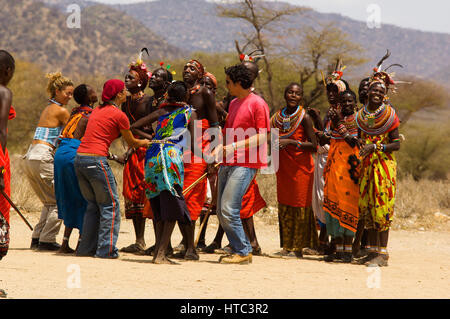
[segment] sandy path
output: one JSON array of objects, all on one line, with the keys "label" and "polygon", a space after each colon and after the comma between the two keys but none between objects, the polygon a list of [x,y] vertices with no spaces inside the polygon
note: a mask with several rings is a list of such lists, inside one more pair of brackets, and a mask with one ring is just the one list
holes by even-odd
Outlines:
[{"label": "sandy path", "polygon": [[[180,262],[180,265],[153,265],[148,257],[122,254],[118,260],[105,260],[59,255],[49,252],[36,252],[29,250],[31,232],[13,211],[11,245],[8,255],[0,263],[0,288],[5,290],[10,298],[286,298],[450,298],[450,233],[393,231],[390,240],[390,266],[370,272],[366,266],[343,264],[329,264],[311,257],[301,260],[290,260],[255,256],[252,265],[217,265],[218,255],[201,254],[199,262]],[[265,252],[275,252],[278,248],[278,227],[256,220],[256,228],[261,246]],[[134,238],[134,234],[131,222],[123,219],[118,244],[119,248],[131,243]],[[79,268],[81,288],[69,288],[68,284],[76,284],[74,275]],[[153,229],[149,222],[146,232],[149,244],[153,242]],[[213,238],[217,226],[213,224],[208,230],[207,243]],[[33,226],[38,221],[39,214],[27,214]],[[75,230],[70,246],[75,247],[78,234]],[[176,229],[173,241],[175,245],[179,242],[180,236]],[[375,287],[379,278],[379,288]],[[59,240],[63,237],[61,229]]]}]

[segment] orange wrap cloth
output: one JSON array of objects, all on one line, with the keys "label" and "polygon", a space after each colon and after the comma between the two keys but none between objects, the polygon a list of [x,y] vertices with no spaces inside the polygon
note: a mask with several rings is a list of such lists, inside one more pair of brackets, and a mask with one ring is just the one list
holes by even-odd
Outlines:
[{"label": "orange wrap cloth", "polygon": [[123,175],[123,195],[125,199],[125,212],[126,218],[130,219],[135,214],[144,214],[144,206],[146,198],[144,185],[145,181],[144,166],[146,152],[146,148],[141,147],[135,150],[130,156],[124,168]]},{"label": "orange wrap cloth", "polygon": [[[207,196],[207,178],[205,178],[185,195],[185,201],[192,221],[196,221],[200,215]],[[187,189],[191,185],[207,172],[207,163],[203,160],[191,153],[190,155],[191,159],[191,163],[184,163],[184,183],[183,190]],[[195,131],[199,132],[201,129],[202,135],[197,137],[196,142],[200,145],[203,152],[209,147],[209,138],[203,138],[204,133],[210,126],[207,119],[206,119],[196,121],[196,127]]]},{"label": "orange wrap cloth", "polygon": [[240,213],[240,219],[247,219],[251,217],[256,213],[263,208],[267,206],[266,202],[260,194],[258,185],[255,177],[250,184],[249,187],[242,200],[242,207]]},{"label": "orange wrap cloth", "polygon": [[[319,242],[314,215],[312,208],[312,194],[314,179],[314,163],[311,151],[306,151],[294,144],[290,144],[279,151],[279,168],[276,174],[277,178],[277,189],[280,247],[288,251],[301,252],[303,248],[307,247],[315,249],[319,244]],[[280,129],[280,139],[290,139],[300,142],[308,142],[307,137],[302,124],[306,112],[303,108],[299,108],[293,115],[289,115],[289,126],[287,130],[283,128],[287,117],[281,109],[272,119],[272,127]],[[299,114],[295,121],[296,114]]]},{"label": "orange wrap cloth", "polygon": [[323,208],[330,216],[338,221],[340,226],[355,233],[357,228],[359,211],[358,203],[359,199],[359,189],[358,176],[354,176],[355,181],[351,179],[349,171],[351,168],[349,161],[350,156],[354,155],[354,158],[358,158],[358,149],[355,145],[353,149],[344,139],[332,139],[330,145],[327,162],[323,173],[325,185],[324,188],[324,203]]}]

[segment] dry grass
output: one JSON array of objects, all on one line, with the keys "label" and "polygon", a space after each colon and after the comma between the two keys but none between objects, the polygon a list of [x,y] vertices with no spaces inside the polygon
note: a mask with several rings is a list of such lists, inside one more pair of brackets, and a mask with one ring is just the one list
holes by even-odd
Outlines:
[{"label": "dry grass", "polygon": [[[428,180],[414,181],[411,177],[407,177],[400,180],[397,194],[395,216],[392,229],[420,230],[432,230],[449,231],[450,227],[450,202],[449,181],[434,181]],[[12,181],[11,185],[12,191],[12,199],[23,213],[41,211],[41,204],[21,170],[22,161],[19,155],[11,155],[11,161]],[[262,221],[268,224],[273,225],[278,223],[276,192],[276,179],[275,175],[258,175],[257,179],[261,193],[268,205],[265,209],[255,216],[255,219]],[[113,162],[111,165],[117,182],[119,194],[122,194],[122,166]],[[120,196],[121,200],[122,213],[123,215],[123,196]]]}]

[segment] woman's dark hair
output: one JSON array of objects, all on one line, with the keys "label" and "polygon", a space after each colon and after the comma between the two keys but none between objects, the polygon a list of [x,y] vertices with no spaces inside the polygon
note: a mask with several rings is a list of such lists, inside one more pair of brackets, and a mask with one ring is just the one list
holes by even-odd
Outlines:
[{"label": "woman's dark hair", "polygon": [[232,66],[225,69],[226,74],[231,80],[235,84],[239,82],[241,86],[243,89],[247,89],[251,87],[252,83],[252,75],[249,69],[242,64],[238,64],[233,66]]},{"label": "woman's dark hair", "polygon": [[175,81],[169,85],[167,92],[168,94],[168,101],[171,102],[186,102],[187,96],[187,88],[185,83],[181,81]]},{"label": "woman's dark hair", "polygon": [[288,91],[291,87],[296,86],[300,87],[300,88],[302,92],[303,95],[303,89],[302,85],[296,82],[292,82],[285,88],[284,95],[285,97]]},{"label": "woman's dark hair", "polygon": [[73,96],[75,101],[80,105],[84,104],[88,104],[88,88],[86,84],[81,84],[74,89]]},{"label": "woman's dark hair", "polygon": [[348,89],[340,93],[338,99],[340,103],[343,97],[345,96],[343,95],[350,94],[352,96],[355,102],[357,101],[356,94],[350,89]]}]

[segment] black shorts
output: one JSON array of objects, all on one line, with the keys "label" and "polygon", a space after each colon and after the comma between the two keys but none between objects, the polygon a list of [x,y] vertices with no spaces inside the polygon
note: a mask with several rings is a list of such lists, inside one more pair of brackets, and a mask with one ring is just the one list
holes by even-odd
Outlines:
[{"label": "black shorts", "polygon": [[190,214],[186,205],[185,199],[182,193],[181,187],[177,183],[174,187],[176,191],[179,196],[174,196],[170,191],[166,190],[162,191],[159,196],[150,199],[150,202],[154,217],[155,222],[162,221],[177,221],[182,224],[186,224],[191,223]]}]

